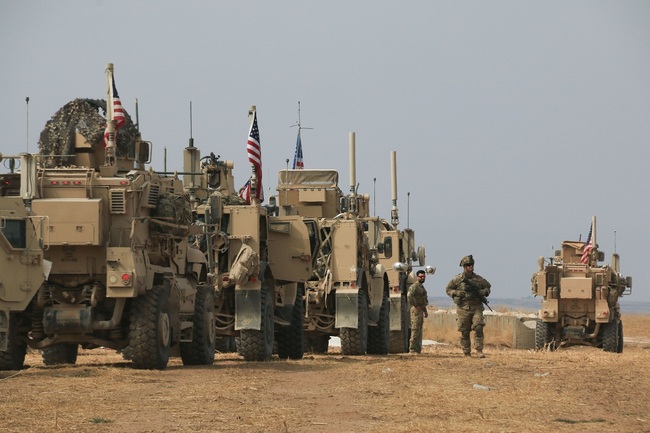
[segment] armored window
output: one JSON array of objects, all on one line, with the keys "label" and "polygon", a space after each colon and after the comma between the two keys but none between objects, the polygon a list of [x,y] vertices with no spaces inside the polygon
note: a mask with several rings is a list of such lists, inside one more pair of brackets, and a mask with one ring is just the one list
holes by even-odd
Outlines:
[{"label": "armored window", "polygon": [[556,285],[556,274],[552,273],[548,273],[546,276],[547,280],[547,284],[550,286],[552,285]]},{"label": "armored window", "polygon": [[383,251],[385,258],[391,258],[392,256],[392,245],[393,245],[392,241],[392,237],[388,237],[384,239],[383,247]]},{"label": "armored window", "polygon": [[3,220],[1,231],[4,236],[14,249],[22,249],[26,248],[26,224],[25,220]]}]

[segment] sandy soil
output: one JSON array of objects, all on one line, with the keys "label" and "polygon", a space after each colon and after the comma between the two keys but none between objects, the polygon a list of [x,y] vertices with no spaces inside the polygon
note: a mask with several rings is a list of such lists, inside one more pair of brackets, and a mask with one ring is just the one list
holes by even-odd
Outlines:
[{"label": "sandy soil", "polygon": [[[525,432],[650,431],[650,343],[627,343],[623,354],[606,353],[596,348],[575,347],[553,352],[536,352],[489,347],[486,359],[464,358],[457,347],[446,345],[425,346],[423,354],[349,357],[336,352],[325,355],[307,355],[300,361],[245,362],[237,354],[217,354],[214,366],[184,367],[176,357],[165,371],[136,371],[115,352],[101,349],[81,352],[76,365],[58,367],[42,365],[39,353],[29,353],[24,370],[0,372],[0,432],[62,431],[67,432],[420,432],[442,431],[487,432]],[[490,389],[475,389],[475,383]]]}]

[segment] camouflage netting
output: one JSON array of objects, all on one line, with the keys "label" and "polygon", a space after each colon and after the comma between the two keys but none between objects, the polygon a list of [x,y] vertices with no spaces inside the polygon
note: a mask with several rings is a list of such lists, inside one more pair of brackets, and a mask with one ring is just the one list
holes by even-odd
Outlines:
[{"label": "camouflage netting", "polygon": [[186,237],[188,234],[188,230],[193,221],[191,207],[189,199],[186,195],[182,195],[169,193],[162,193],[159,198],[157,205],[151,215],[162,222],[156,222],[150,227],[158,233],[180,237]]},{"label": "camouflage netting", "polygon": [[[104,146],[103,139],[106,126],[106,100],[101,100],[78,98],[68,103],[58,110],[46,124],[44,129],[41,133],[39,141],[39,150],[42,155],[50,155],[50,158],[43,158],[42,163],[45,167],[72,165],[73,161],[72,157],[54,157],[60,155],[74,155],[75,137],[76,130],[84,136],[86,140],[94,146]],[[138,132],[129,114],[125,112],[126,122],[117,132],[116,157],[124,157],[128,155],[128,150],[134,147]],[[100,109],[104,115],[100,114]]]}]

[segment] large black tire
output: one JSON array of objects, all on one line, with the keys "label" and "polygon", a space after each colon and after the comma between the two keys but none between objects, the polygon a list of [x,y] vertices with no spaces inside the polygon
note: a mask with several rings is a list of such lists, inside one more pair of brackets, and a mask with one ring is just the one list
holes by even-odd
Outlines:
[{"label": "large black tire", "polygon": [[261,330],[254,330],[248,329],[240,331],[240,342],[239,353],[243,356],[246,361],[266,361],[271,358],[273,349],[274,329],[273,295],[267,286],[262,287],[261,300]]},{"label": "large black tire", "polygon": [[618,333],[619,329],[618,320],[614,320],[602,325],[602,334],[603,350],[607,352],[618,352]]},{"label": "large black tire", "polygon": [[43,365],[52,365],[75,364],[77,359],[78,353],[79,345],[75,343],[61,343],[43,349],[42,352]]},{"label": "large black tire", "polygon": [[617,353],[622,353],[623,351],[624,342],[623,331],[623,327],[622,320],[619,320],[618,339],[617,349]]},{"label": "large black tire", "polygon": [[366,292],[362,291],[358,291],[358,319],[357,328],[340,328],[341,347],[342,353],[344,355],[366,355],[368,338],[368,302]]},{"label": "large black tire", "polygon": [[409,338],[409,331],[410,317],[407,298],[405,294],[402,294],[400,301],[400,308],[401,316],[400,321],[401,329],[399,330],[390,331],[390,342],[389,353],[401,353],[408,352]]},{"label": "large black tire", "polygon": [[184,365],[211,365],[214,363],[215,343],[215,320],[214,295],[211,287],[205,286],[198,286],[195,301],[195,309],[193,321],[192,341],[187,343],[181,343],[180,348],[182,361]]},{"label": "large black tire", "polygon": [[21,332],[19,329],[20,321],[17,313],[10,313],[9,322],[10,331],[8,337],[8,346],[6,351],[0,351],[0,370],[19,370],[23,367],[27,349],[26,343],[19,338]]},{"label": "large black tire", "polygon": [[372,326],[368,328],[368,345],[367,352],[370,354],[377,354],[384,355],[388,353],[390,344],[390,319],[389,314],[390,308],[388,295],[386,291],[384,291],[384,295],[382,300],[382,304],[380,308],[379,319],[377,326]]},{"label": "large black tire", "polygon": [[132,360],[134,368],[145,369],[164,369],[167,365],[169,358],[172,339],[172,330],[169,312],[169,303],[170,289],[168,285],[154,287],[143,295],[138,297],[133,300],[130,317],[129,343],[123,352],[124,358]]},{"label": "large black tire", "polygon": [[554,323],[544,322],[538,318],[536,322],[535,339],[535,350],[549,350],[553,351],[557,348],[557,344],[554,333],[555,328]]},{"label": "large black tire", "polygon": [[276,337],[277,339],[277,352],[280,359],[302,359],[304,355],[304,346],[303,342],[304,336],[303,328],[304,314],[304,301],[303,297],[304,289],[299,286],[296,296],[295,304],[293,308],[291,321],[289,326],[283,326],[278,329]]}]

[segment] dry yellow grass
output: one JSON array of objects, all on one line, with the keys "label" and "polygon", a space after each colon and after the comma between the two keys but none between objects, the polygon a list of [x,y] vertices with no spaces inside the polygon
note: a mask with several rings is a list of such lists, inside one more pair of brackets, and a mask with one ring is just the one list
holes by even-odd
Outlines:
[{"label": "dry yellow grass", "polygon": [[[0,372],[0,432],[72,431],[77,432],[271,432],[292,433],[317,432],[422,432],[445,431],[482,432],[581,432],[604,431],[639,432],[650,431],[650,372],[650,316],[624,316],[626,334],[649,342],[627,344],[622,354],[607,353],[592,347],[573,347],[554,352],[510,349],[504,346],[488,345],[485,359],[466,358],[452,345],[425,346],[422,355],[344,356],[335,348],[328,355],[309,355],[298,361],[245,362],[236,354],[217,354],[214,366],[184,367],[175,357],[166,371],[136,371],[111,350],[81,351],[77,366],[44,367],[37,353],[29,353],[27,363],[32,367],[16,372]],[[485,385],[490,391],[473,389],[474,384]]]}]

